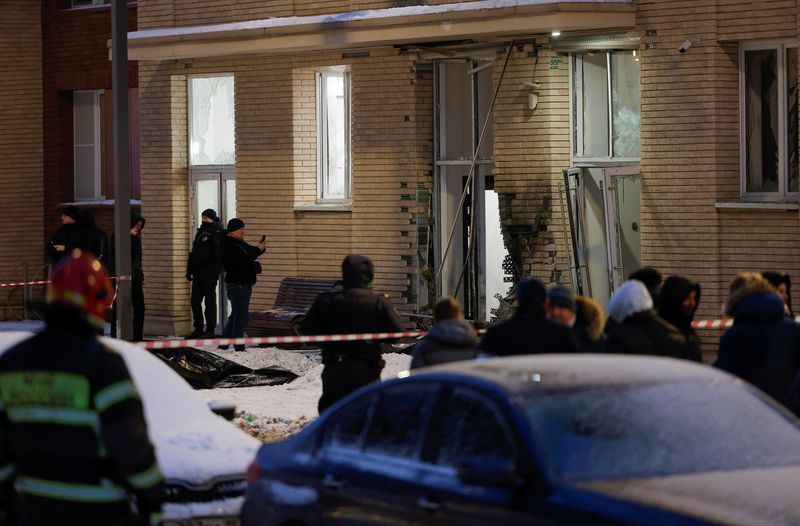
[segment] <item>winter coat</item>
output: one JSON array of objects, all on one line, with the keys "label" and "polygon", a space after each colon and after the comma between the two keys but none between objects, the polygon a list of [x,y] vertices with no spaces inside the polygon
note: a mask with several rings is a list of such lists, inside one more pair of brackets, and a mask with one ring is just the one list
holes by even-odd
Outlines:
[{"label": "winter coat", "polygon": [[726,304],[726,313],[734,318],[734,324],[721,338],[717,359],[713,365],[751,383],[784,405],[790,405],[791,390],[800,366],[800,325],[785,317],[783,300],[772,290],[766,290],[757,282],[743,287],[731,294]]},{"label": "winter coat", "polygon": [[[140,284],[144,282],[143,266],[142,261],[142,247],[140,235],[135,235],[130,234],[131,254],[131,272],[132,280]],[[115,245],[115,234],[111,235],[110,250],[109,271],[112,276],[117,276],[117,271]],[[142,228],[144,228],[145,220],[143,217],[135,213],[131,213],[131,229],[140,221],[142,224]]]},{"label": "winter coat", "polygon": [[621,354],[653,355],[684,359],[699,362],[701,357],[692,353],[683,334],[676,328],[664,320],[653,310],[651,297],[645,286],[639,281],[629,280],[616,292],[609,303],[609,314],[617,323],[608,336],[607,343],[607,352]]},{"label": "winter coat", "polygon": [[106,233],[101,229],[96,226],[92,212],[89,210],[83,210],[81,214],[79,223],[77,247],[84,251],[92,254],[106,266],[109,260],[109,239]]},{"label": "winter coat", "polygon": [[474,327],[468,321],[453,318],[440,321],[434,324],[430,331],[414,346],[410,369],[456,361],[475,359],[478,340]]},{"label": "winter coat", "polygon": [[577,344],[570,328],[552,322],[546,319],[541,312],[533,313],[517,311],[510,319],[488,328],[479,345],[480,351],[498,356],[551,353],[569,353],[578,352]]},{"label": "winter coat", "polygon": [[254,285],[257,280],[255,266],[256,259],[266,252],[255,246],[249,244],[242,240],[238,240],[223,233],[221,240],[221,258],[225,273],[225,282],[228,283],[248,285]]},{"label": "winter coat", "polygon": [[[53,267],[59,262],[62,257],[71,253],[74,248],[76,248],[79,243],[81,232],[79,223],[72,223],[70,224],[62,224],[56,231],[50,241],[48,248],[48,252],[50,256]],[[55,251],[55,245],[65,245],[65,251]]]},{"label": "winter coat", "polygon": [[[345,334],[356,333],[397,332],[402,330],[402,324],[398,314],[386,296],[371,291],[372,273],[371,267],[367,267],[359,256],[349,256],[343,265],[344,290],[322,293],[316,298],[303,320],[300,331],[306,335]],[[356,342],[322,343],[322,357],[325,364],[353,359],[376,361],[380,359],[380,346],[378,342],[360,341]]]},{"label": "winter coat", "polygon": [[576,340],[579,352],[588,353],[602,353],[606,352],[606,337],[603,331],[604,327],[603,311],[597,303],[590,299],[580,295],[575,297],[576,305],[576,320],[572,330]]},{"label": "winter coat", "polygon": [[212,223],[202,223],[197,231],[187,263],[187,278],[208,281],[216,281],[222,270],[221,247],[221,238],[223,234],[222,224],[217,221]]},{"label": "winter coat", "polygon": [[701,357],[701,342],[696,332],[691,326],[697,307],[689,314],[685,313],[681,304],[693,290],[696,294],[696,302],[699,306],[701,294],[701,288],[699,284],[679,276],[671,276],[666,279],[662,288],[658,308],[659,315],[683,333],[693,356]]},{"label": "winter coat", "polygon": [[62,304],[48,306],[46,327],[43,331],[9,349],[0,358],[0,474],[0,504],[8,500],[13,482],[18,511],[28,517],[31,524],[130,524],[131,519],[130,493],[136,494],[138,508],[145,517],[158,512],[165,497],[164,485],[148,435],[142,403],[123,359],[94,336],[94,329],[78,309]]}]

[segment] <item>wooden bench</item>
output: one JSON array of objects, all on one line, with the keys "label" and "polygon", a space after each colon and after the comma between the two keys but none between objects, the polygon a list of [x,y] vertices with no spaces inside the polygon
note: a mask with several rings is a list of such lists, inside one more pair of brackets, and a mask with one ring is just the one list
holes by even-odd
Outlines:
[{"label": "wooden bench", "polygon": [[333,290],[337,280],[331,279],[285,278],[281,281],[273,307],[265,311],[249,312],[249,320],[246,330],[247,335],[252,337],[297,335],[300,322],[316,298],[319,294]]}]

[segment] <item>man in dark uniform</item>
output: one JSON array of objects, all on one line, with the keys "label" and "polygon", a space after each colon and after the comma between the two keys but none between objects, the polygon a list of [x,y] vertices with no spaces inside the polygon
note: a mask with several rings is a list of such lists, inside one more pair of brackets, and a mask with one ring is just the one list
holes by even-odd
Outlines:
[{"label": "man in dark uniform", "polygon": [[[141,399],[122,358],[95,337],[103,323],[112,291],[107,273],[96,259],[77,250],[55,269],[48,293],[45,330],[0,354],[0,521],[21,526],[47,525],[74,526],[157,524],[165,495],[162,478],[148,437]],[[137,515],[132,510],[133,496]]]},{"label": "man in dark uniform", "polygon": [[62,210],[61,217],[62,224],[56,231],[51,239],[48,247],[48,251],[51,258],[51,263],[54,267],[63,256],[70,254],[78,242],[80,236],[79,225],[80,211],[74,206],[68,206]]},{"label": "man in dark uniform", "polygon": [[[186,278],[192,282],[191,295],[191,305],[195,330],[191,333],[190,338],[213,337],[216,325],[217,315],[217,301],[216,290],[219,276],[222,270],[220,247],[220,241],[223,229],[214,209],[207,209],[202,212],[201,224],[197,231],[187,263]],[[205,302],[205,332],[203,326],[203,302]]]},{"label": "man in dark uniform", "polygon": [[[266,243],[264,239],[256,245],[250,245],[244,241],[245,231],[245,224],[240,218],[233,218],[228,222],[225,236],[222,238],[221,249],[222,262],[224,267],[227,296],[231,304],[231,312],[223,330],[222,336],[226,338],[238,338],[243,337],[249,318],[249,306],[253,286],[257,280],[256,274],[260,272],[261,266],[256,260],[266,251]],[[239,351],[245,351],[245,345],[235,345],[234,350]],[[224,350],[229,346],[219,346]]]},{"label": "man in dark uniform", "polygon": [[[312,335],[387,332],[397,332],[402,330],[402,324],[396,311],[385,295],[371,291],[374,272],[373,262],[367,257],[358,255],[349,255],[342,261],[343,291],[320,294],[315,300],[301,324],[303,334]],[[379,379],[384,364],[378,342],[367,341],[322,343],[322,359],[324,366],[322,374],[323,393],[317,405],[320,413],[340,399],[364,385]]]}]

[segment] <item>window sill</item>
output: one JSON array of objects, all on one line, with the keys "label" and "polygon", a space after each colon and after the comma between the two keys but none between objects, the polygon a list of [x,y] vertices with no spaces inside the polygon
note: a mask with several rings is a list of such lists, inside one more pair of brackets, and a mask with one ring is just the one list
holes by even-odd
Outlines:
[{"label": "window sill", "polygon": [[307,204],[295,204],[293,208],[294,212],[352,212],[352,203],[309,203]]},{"label": "window sill", "polygon": [[800,210],[800,203],[796,202],[759,202],[737,201],[727,201],[723,202],[715,202],[715,209],[732,210],[765,210],[788,211],[795,211]]}]

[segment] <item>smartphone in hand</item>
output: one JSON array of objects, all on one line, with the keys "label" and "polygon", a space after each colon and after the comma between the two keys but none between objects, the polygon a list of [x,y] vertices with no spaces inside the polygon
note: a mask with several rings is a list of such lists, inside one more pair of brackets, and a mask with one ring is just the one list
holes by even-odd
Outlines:
[{"label": "smartphone in hand", "polygon": [[266,235],[262,235],[260,242],[260,243],[264,243],[266,239]]}]

